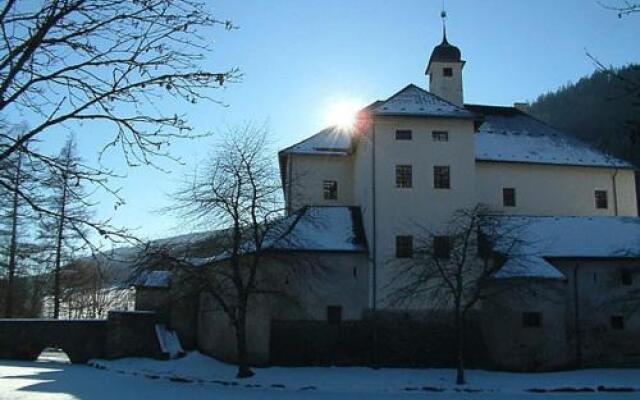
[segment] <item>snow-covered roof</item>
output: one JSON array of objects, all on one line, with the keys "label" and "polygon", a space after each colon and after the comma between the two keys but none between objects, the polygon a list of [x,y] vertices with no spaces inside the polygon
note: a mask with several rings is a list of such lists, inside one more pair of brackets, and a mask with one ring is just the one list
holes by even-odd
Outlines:
[{"label": "snow-covered roof", "polygon": [[466,105],[467,109],[485,118],[475,137],[475,147],[476,161],[487,161],[512,162],[583,166],[632,168],[632,164],[606,154],[573,137],[563,133],[527,114],[520,111],[513,107],[498,107],[475,105]]},{"label": "snow-covered roof", "polygon": [[413,84],[409,84],[398,92],[387,99],[372,107],[371,111],[374,115],[385,116],[413,116],[474,119],[475,115],[471,112],[450,102]]},{"label": "snow-covered roof", "polygon": [[496,250],[505,254],[507,260],[500,270],[494,274],[495,279],[522,278],[567,279],[563,274],[548,261],[560,258],[640,258],[640,218],[632,217],[585,217],[500,216],[495,218],[498,227],[494,233],[497,237]]},{"label": "snow-covered roof", "polygon": [[[337,206],[309,206],[301,209],[295,213],[283,218],[272,226],[267,233],[262,244],[262,250],[281,251],[336,252],[366,252],[367,248],[359,207]],[[208,256],[189,257],[187,261],[194,266],[203,266],[228,259],[230,254],[226,251]],[[254,243],[250,241],[240,250],[246,255],[256,250]]]},{"label": "snow-covered roof", "polygon": [[[640,217],[604,217],[572,216],[554,217],[534,216],[499,216],[498,218],[502,227],[511,230],[521,244],[517,250],[517,254],[538,257],[555,258],[640,258]],[[496,248],[500,251],[501,243],[497,243]]]},{"label": "snow-covered roof", "polygon": [[543,258],[542,257],[528,256],[521,257],[515,257],[508,259],[505,263],[492,277],[499,279],[518,278],[562,279],[566,279],[565,275]]},{"label": "snow-covered roof", "polygon": [[[367,252],[359,207],[320,207],[316,206],[303,208],[299,213],[290,217],[294,219],[293,223],[289,230],[271,242],[268,246],[271,250],[304,251],[332,251]],[[283,222],[288,224],[289,220]]]},{"label": "snow-covered roof", "polygon": [[144,271],[137,277],[136,282],[136,286],[140,287],[155,288],[169,288],[171,281],[171,271],[161,270],[155,270],[153,271]]},{"label": "snow-covered roof", "polygon": [[292,154],[336,155],[346,155],[350,153],[351,145],[352,131],[348,129],[344,129],[335,126],[327,128],[300,142],[281,151],[281,153]]}]

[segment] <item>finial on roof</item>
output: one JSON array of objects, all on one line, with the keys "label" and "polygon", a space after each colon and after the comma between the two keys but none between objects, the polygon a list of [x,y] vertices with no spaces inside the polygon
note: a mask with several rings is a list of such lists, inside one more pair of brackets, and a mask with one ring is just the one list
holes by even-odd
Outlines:
[{"label": "finial on roof", "polygon": [[447,13],[445,7],[445,1],[443,0],[442,9],[441,14],[440,15],[442,19],[443,31],[443,43],[449,43],[447,42],[446,29],[446,23]]}]

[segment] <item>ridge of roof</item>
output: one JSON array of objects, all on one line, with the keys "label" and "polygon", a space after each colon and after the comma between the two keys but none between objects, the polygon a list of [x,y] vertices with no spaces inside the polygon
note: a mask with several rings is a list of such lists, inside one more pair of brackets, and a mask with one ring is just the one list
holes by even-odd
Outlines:
[{"label": "ridge of roof", "polygon": [[[472,112],[422,88],[412,83],[410,83],[383,101],[372,103],[376,105],[371,108],[371,112],[376,115],[385,116],[401,115],[412,116],[438,117],[449,118],[474,119],[477,117]],[[428,96],[435,100],[440,102],[447,106],[453,109],[449,111],[430,112],[421,108],[419,112],[402,110],[398,111],[380,111],[379,109],[399,96],[409,90],[417,90],[421,94]],[[461,113],[458,115],[455,113]]]}]

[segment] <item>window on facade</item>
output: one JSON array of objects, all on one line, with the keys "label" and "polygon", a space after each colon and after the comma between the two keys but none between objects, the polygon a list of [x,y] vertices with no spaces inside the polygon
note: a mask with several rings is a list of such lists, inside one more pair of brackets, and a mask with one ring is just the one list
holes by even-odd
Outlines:
[{"label": "window on facade", "polygon": [[412,165],[396,165],[396,187],[401,188],[412,188]]},{"label": "window on facade", "polygon": [[399,236],[396,236],[396,258],[411,258],[413,255],[413,237],[408,235],[403,235]]},{"label": "window on facade", "polygon": [[396,140],[412,140],[412,131],[410,130],[396,130],[396,132],[395,136]]},{"label": "window on facade", "polygon": [[448,77],[452,77],[453,75],[453,73],[452,68],[448,67],[444,67],[446,68],[443,68],[443,76]]},{"label": "window on facade", "polygon": [[328,323],[333,324],[339,324],[342,320],[342,306],[335,305],[331,305],[327,307],[327,319]]},{"label": "window on facade", "polygon": [[503,188],[503,206],[508,207],[515,207],[516,205],[516,192],[514,188]]},{"label": "window on facade", "polygon": [[624,269],[620,271],[621,275],[621,284],[627,286],[632,285],[633,281],[633,276],[632,278],[631,270],[625,269]]},{"label": "window on facade", "polygon": [[607,191],[605,190],[596,190],[595,193],[595,202],[596,208],[601,209],[606,209],[608,208],[608,204]]},{"label": "window on facade", "polygon": [[448,133],[447,131],[433,131],[432,134],[432,139],[433,141],[444,142],[448,141],[449,138]]},{"label": "window on facade", "polygon": [[450,189],[450,170],[449,166],[434,166],[434,188],[439,189]]},{"label": "window on facade", "polygon": [[624,320],[623,316],[617,315],[615,316],[611,316],[610,320],[611,328],[617,330],[623,330],[624,328]]},{"label": "window on facade", "polygon": [[526,327],[532,328],[534,327],[538,327],[542,326],[542,313],[538,312],[523,312],[522,315],[523,326]]},{"label": "window on facade", "polygon": [[442,259],[448,259],[450,256],[450,241],[448,236],[435,236],[433,239],[433,253],[435,258]]},{"label": "window on facade", "polygon": [[325,200],[337,200],[338,188],[338,186],[337,181],[327,180],[326,179],[323,183],[323,187],[324,197]]}]

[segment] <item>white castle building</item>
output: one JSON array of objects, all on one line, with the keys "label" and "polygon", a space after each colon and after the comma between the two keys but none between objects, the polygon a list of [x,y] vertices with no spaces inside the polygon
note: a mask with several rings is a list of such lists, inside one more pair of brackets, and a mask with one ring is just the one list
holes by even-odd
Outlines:
[{"label": "white castle building", "polygon": [[[279,164],[293,240],[275,240],[270,249],[292,257],[316,257],[331,269],[330,278],[310,289],[283,278],[298,308],[267,301],[257,301],[249,321],[251,334],[249,348],[253,362],[277,362],[294,342],[309,343],[320,335],[319,324],[307,336],[286,331],[283,321],[302,321],[334,324],[343,321],[361,321],[367,313],[398,311],[387,300],[394,258],[411,256],[417,225],[444,230],[454,211],[481,204],[504,215],[526,217],[528,238],[535,238],[537,249],[525,268],[502,276],[530,280],[532,286],[555,287],[561,294],[553,300],[534,297],[527,302],[507,297],[499,305],[480,305],[484,342],[494,366],[516,369],[558,368],[569,365],[607,365],[640,361],[640,342],[634,339],[640,331],[640,316],[609,300],[640,289],[640,223],[633,165],[603,153],[527,114],[516,106],[501,107],[464,103],[463,75],[465,64],[459,49],[448,42],[445,31],[442,42],[434,48],[426,64],[427,89],[411,83],[384,100],[375,101],[360,112],[355,126],[347,131],[332,126],[279,152]],[[206,313],[201,303],[193,339],[202,350],[227,359],[234,357],[234,335],[223,314]]]}]

